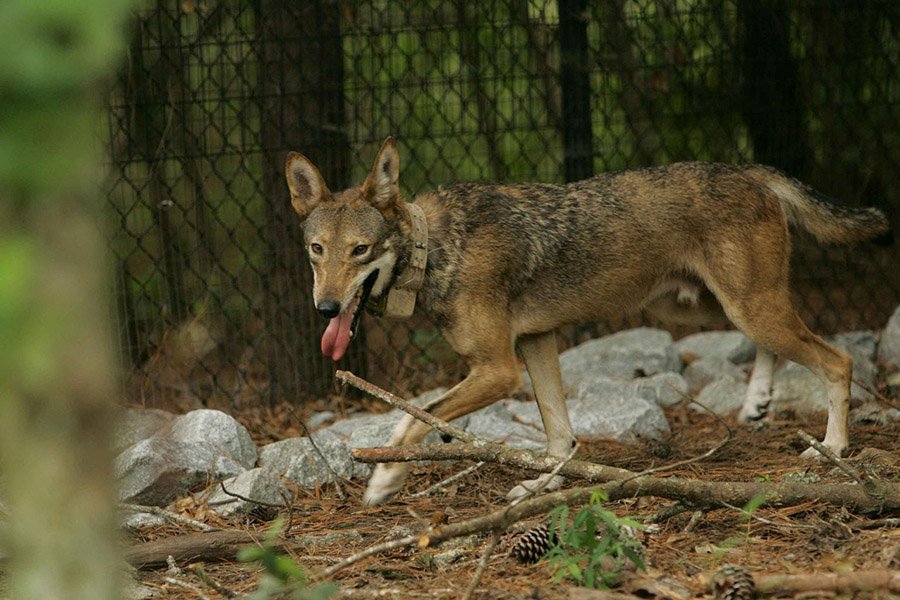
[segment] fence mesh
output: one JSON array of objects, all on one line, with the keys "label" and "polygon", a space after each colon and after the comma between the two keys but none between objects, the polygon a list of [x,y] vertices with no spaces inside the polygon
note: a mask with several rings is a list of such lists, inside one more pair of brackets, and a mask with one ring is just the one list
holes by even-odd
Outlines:
[{"label": "fence mesh", "polygon": [[[110,88],[106,134],[111,168],[107,191],[111,210],[121,348],[136,397],[146,403],[227,404],[311,397],[333,392],[332,366],[317,351],[322,323],[310,299],[311,278],[281,173],[285,151],[300,150],[316,163],[332,190],[362,181],[383,138],[393,134],[400,143],[402,192],[408,197],[455,180],[566,182],[606,171],[686,160],[765,163],[777,167],[852,206],[900,207],[900,3],[892,1],[666,0],[578,0],[424,1],[160,0],[134,16],[127,62]],[[897,248],[864,244],[851,248],[822,248],[799,238],[792,270],[798,303],[806,321],[819,332],[881,327],[900,299]],[[463,368],[432,323],[419,316],[401,324],[366,318],[362,336],[343,365],[405,393],[457,379]],[[560,335],[562,345],[643,321],[641,316],[571,328]]]}]

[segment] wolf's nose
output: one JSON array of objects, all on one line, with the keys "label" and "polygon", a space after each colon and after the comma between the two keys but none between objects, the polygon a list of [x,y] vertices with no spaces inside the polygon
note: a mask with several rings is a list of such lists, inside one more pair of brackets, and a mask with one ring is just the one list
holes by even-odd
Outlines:
[{"label": "wolf's nose", "polygon": [[318,312],[324,317],[329,319],[337,316],[340,311],[340,303],[333,300],[324,300],[317,305]]}]

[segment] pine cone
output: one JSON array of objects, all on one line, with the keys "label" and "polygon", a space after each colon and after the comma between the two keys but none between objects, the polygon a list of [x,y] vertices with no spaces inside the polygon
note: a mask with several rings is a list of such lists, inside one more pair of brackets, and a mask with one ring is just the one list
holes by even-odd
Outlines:
[{"label": "pine cone", "polygon": [[712,582],[714,596],[716,600],[749,600],[753,597],[755,586],[752,576],[746,569],[736,565],[726,564],[719,568],[713,575]]},{"label": "pine cone", "polygon": [[523,533],[513,545],[510,550],[509,555],[518,561],[525,564],[532,564],[538,562],[549,550],[556,542],[556,538],[555,534],[551,535],[547,525],[539,525]]}]

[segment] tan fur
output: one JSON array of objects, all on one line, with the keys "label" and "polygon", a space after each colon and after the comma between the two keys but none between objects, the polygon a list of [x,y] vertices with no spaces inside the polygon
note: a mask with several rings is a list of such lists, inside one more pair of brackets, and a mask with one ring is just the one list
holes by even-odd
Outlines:
[{"label": "tan fur", "polygon": [[[433,415],[449,421],[510,395],[520,384],[515,350],[519,349],[534,383],[551,454],[564,457],[573,441],[562,390],[553,331],[562,325],[606,318],[642,308],[676,322],[699,325],[731,321],[762,348],[807,366],[827,384],[830,406],[825,444],[841,454],[848,446],[847,421],[851,360],[808,330],[796,314],[789,293],[790,224],[805,228],[821,239],[845,242],[876,236],[886,229],[885,217],[873,209],[855,210],[830,205],[808,187],[766,167],[684,163],[663,167],[608,174],[566,186],[547,184],[506,185],[458,184],[419,196],[415,201],[426,213],[429,230],[429,259],[420,301],[440,326],[449,342],[471,367],[468,377],[428,406]],[[388,140],[378,154],[372,171],[362,186],[332,196],[307,160],[292,154],[287,167],[293,202],[304,222],[306,240],[327,246],[322,253],[332,258],[312,257],[318,279],[327,279],[331,294],[350,298],[376,262],[391,274],[378,276],[389,282],[408,260],[410,246],[397,185],[400,158],[393,140]],[[402,465],[378,465],[364,499],[369,504],[386,500],[401,487],[407,468]],[[771,384],[771,353],[759,357],[761,369],[741,415],[742,420],[763,417]],[[429,428],[407,417],[397,428],[391,444],[419,443]],[[361,240],[372,246],[373,256],[363,265],[346,255]],[[531,482],[525,482],[511,493],[520,496]],[[313,198],[308,190],[326,190]]]}]

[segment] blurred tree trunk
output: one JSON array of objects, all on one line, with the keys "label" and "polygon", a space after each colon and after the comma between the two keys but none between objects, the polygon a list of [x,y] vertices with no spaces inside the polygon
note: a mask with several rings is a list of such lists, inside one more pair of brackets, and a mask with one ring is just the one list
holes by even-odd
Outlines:
[{"label": "blurred tree trunk", "polygon": [[742,32],[741,49],[742,65],[741,110],[753,144],[755,161],[776,167],[794,176],[804,178],[811,163],[812,152],[809,144],[797,68],[790,51],[790,33],[789,4],[776,0],[740,0],[738,4],[738,19]]},{"label": "blurred tree trunk", "polygon": [[8,598],[118,600],[120,557],[117,545],[115,501],[111,475],[112,398],[114,393],[110,290],[112,281],[106,265],[106,244],[99,225],[102,221],[96,136],[99,100],[93,93],[113,59],[121,54],[121,20],[126,16],[128,3],[121,0],[86,2],[76,10],[48,13],[41,3],[19,0],[0,23],[5,65],[28,64],[28,69],[0,68],[0,196],[0,451],[7,530],[3,540],[8,556]]},{"label": "blurred tree trunk", "polygon": [[[350,146],[344,127],[343,60],[341,29],[341,3],[336,0],[324,0],[297,2],[292,0],[257,0],[259,102],[261,114],[261,139],[263,147],[263,191],[266,208],[264,234],[268,250],[264,311],[269,340],[267,349],[271,399],[297,401],[299,393],[322,395],[332,388],[333,364],[320,353],[320,338],[326,324],[316,311],[312,299],[312,276],[303,242],[299,221],[290,204],[283,168],[286,152],[293,149],[302,152],[318,167],[330,189],[337,191],[349,186]],[[365,373],[366,343],[362,326],[341,366],[354,372]]]}]

